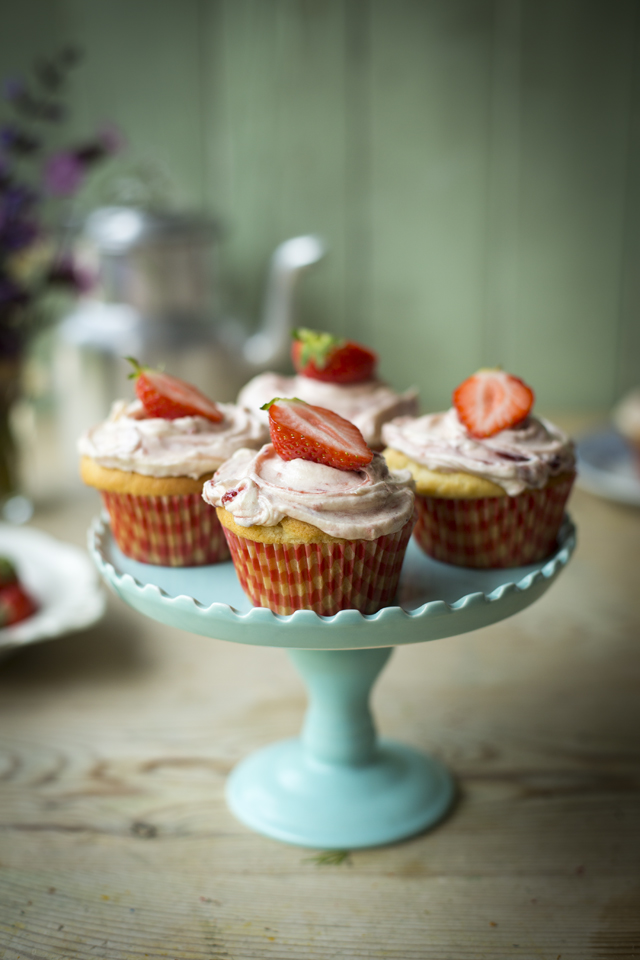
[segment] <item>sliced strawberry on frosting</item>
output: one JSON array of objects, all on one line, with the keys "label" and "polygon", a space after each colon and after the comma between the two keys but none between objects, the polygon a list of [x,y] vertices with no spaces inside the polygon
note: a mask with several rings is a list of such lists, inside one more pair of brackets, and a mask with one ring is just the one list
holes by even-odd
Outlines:
[{"label": "sliced strawberry on frosting", "polygon": [[212,422],[219,422],[223,420],[223,415],[218,406],[194,386],[166,373],[143,367],[132,357],[125,358],[134,366],[134,372],[129,376],[136,379],[135,391],[149,416],[170,420],[188,416],[201,416]]},{"label": "sliced strawberry on frosting", "polygon": [[533,391],[522,380],[499,369],[483,369],[474,374],[457,387],[453,394],[453,402],[460,420],[474,438],[487,438],[501,431],[515,426],[525,419],[532,407],[535,399]]},{"label": "sliced strawberry on frosting", "polygon": [[298,373],[313,379],[343,384],[361,382],[372,378],[377,361],[377,355],[367,348],[353,341],[338,338],[328,333],[299,328],[293,332],[292,357],[295,368]]},{"label": "sliced strawberry on frosting", "polygon": [[276,451],[283,460],[302,459],[324,464],[345,471],[357,470],[369,464],[374,454],[367,445],[357,427],[337,414],[325,408],[311,405],[297,399],[276,398],[261,409],[268,409],[271,438]]}]

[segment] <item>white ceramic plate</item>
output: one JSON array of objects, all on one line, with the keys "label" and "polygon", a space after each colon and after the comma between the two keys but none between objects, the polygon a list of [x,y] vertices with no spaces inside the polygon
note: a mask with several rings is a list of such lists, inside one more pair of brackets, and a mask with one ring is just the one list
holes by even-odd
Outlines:
[{"label": "white ceramic plate", "polygon": [[37,641],[49,639],[88,627],[103,616],[106,602],[104,591],[99,585],[94,566],[85,551],[73,545],[62,542],[32,527],[18,527],[0,523],[0,555],[6,556],[15,563],[20,579],[31,596],[37,601],[39,608],[34,615],[12,626],[0,629],[0,655],[13,648]]},{"label": "white ceramic plate", "polygon": [[640,506],[640,476],[632,451],[624,439],[611,428],[587,435],[577,442],[578,466],[577,486],[602,497],[622,503]]}]

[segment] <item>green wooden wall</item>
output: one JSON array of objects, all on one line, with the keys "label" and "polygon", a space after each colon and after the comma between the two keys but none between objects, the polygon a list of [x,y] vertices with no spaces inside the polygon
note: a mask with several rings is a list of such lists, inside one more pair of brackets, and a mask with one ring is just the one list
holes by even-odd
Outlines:
[{"label": "green wooden wall", "polygon": [[257,319],[265,270],[272,247],[291,234],[313,231],[324,235],[332,250],[324,263],[305,279],[300,298],[300,321],[364,339],[381,353],[383,374],[399,387],[419,383],[426,408],[446,405],[453,386],[478,366],[501,364],[533,383],[543,408],[605,408],[640,378],[640,5],[634,0],[0,0],[0,67],[3,74],[18,72],[35,52],[46,52],[63,39],[81,43],[87,55],[73,88],[75,126],[86,132],[106,117],[119,123],[129,139],[131,157],[156,165],[168,182],[170,196],[186,206],[207,208],[226,222],[222,267],[226,303],[248,317]]}]

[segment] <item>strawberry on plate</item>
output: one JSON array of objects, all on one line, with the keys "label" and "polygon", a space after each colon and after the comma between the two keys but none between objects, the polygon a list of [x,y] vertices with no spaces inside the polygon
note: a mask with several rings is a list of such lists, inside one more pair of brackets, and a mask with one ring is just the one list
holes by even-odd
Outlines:
[{"label": "strawberry on plate", "polygon": [[296,398],[290,399],[275,398],[261,408],[268,410],[271,439],[278,454],[284,460],[302,459],[324,464],[345,471],[358,470],[371,462],[374,454],[367,445],[357,427],[334,412],[324,408],[308,404]]},{"label": "strawberry on plate", "polygon": [[352,341],[338,338],[328,333],[299,328],[293,331],[292,358],[295,368],[298,373],[313,379],[343,384],[361,382],[372,378],[377,361],[377,354],[365,347]]},{"label": "strawberry on plate", "polygon": [[0,588],[0,628],[10,626],[21,621],[36,612],[37,606],[31,598],[24,590],[18,581]]},{"label": "strawberry on plate", "polygon": [[218,406],[194,386],[166,373],[141,366],[133,357],[126,357],[135,369],[129,378],[135,378],[135,391],[149,416],[170,420],[188,416],[201,416],[212,422],[222,422],[223,415]]},{"label": "strawberry on plate", "polygon": [[524,420],[532,408],[534,401],[534,393],[522,380],[499,369],[481,369],[458,386],[453,394],[453,402],[460,420],[474,438],[487,438],[501,431],[515,426]]}]

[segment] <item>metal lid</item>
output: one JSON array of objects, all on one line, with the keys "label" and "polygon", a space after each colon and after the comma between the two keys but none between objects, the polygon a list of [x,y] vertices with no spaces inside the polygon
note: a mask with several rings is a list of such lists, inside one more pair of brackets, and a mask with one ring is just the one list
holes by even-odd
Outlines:
[{"label": "metal lid", "polygon": [[177,240],[206,241],[213,239],[218,232],[218,225],[213,219],[197,214],[162,212],[123,206],[111,206],[97,209],[88,216],[85,225],[85,232],[95,243],[101,251],[108,253],[123,253],[131,249],[149,243],[176,242]]}]

